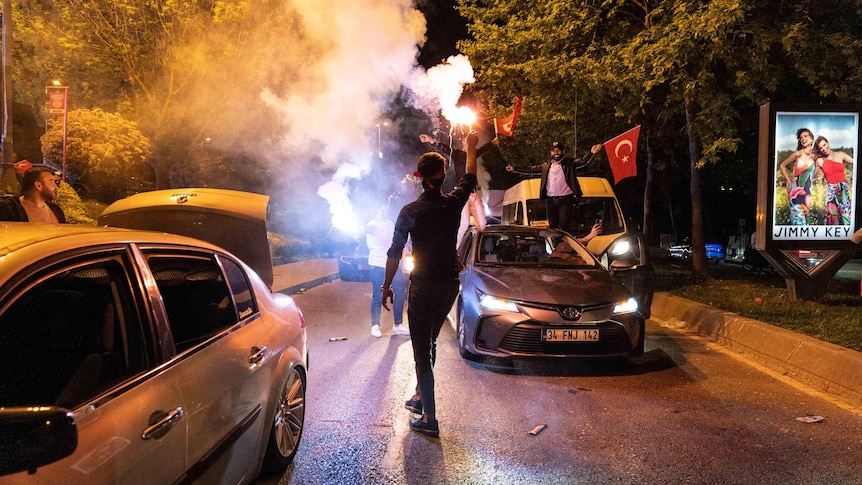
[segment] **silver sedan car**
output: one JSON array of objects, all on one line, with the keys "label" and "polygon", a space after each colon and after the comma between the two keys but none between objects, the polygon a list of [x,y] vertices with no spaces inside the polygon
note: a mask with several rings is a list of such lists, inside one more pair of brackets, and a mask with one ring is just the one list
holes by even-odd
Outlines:
[{"label": "silver sedan car", "polygon": [[[304,425],[306,380],[308,361],[305,323],[301,311],[289,296],[270,291],[272,272],[264,224],[267,199],[260,195],[205,189],[141,193],[107,208],[99,224],[130,227],[135,229],[0,222],[0,479],[0,483],[128,484],[211,483],[249,483],[262,472],[282,473],[295,456]],[[186,236],[146,230],[158,227],[171,232],[194,232],[220,240],[220,246]],[[222,248],[232,242],[240,244],[235,253]]]},{"label": "silver sedan car", "polygon": [[513,225],[489,226],[483,231],[472,229],[463,240],[458,253],[463,268],[460,273],[461,290],[453,308],[461,354],[467,358],[482,356],[502,358],[612,356],[643,353],[645,325],[652,296],[650,285],[652,269],[646,260],[646,252],[640,240],[633,236],[620,236],[598,259],[570,235],[557,230]]}]

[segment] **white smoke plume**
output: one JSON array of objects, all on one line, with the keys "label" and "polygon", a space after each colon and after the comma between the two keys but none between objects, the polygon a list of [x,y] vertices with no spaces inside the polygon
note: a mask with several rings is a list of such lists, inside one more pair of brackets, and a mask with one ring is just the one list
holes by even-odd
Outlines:
[{"label": "white smoke plume", "polygon": [[[473,70],[465,56],[456,56],[426,71],[417,65],[418,51],[425,41],[426,20],[409,0],[293,0],[303,36],[285,40],[285,49],[302,57],[303,63],[300,70],[294,60],[291,65],[292,70],[283,77],[291,79],[288,88],[266,89],[259,97],[273,111],[284,130],[279,146],[274,148],[275,165],[297,174],[296,160],[307,162],[302,175],[313,171],[332,174],[328,181],[298,184],[290,183],[292,190],[310,192],[309,184],[318,187],[315,192],[328,201],[332,226],[357,226],[366,223],[353,215],[354,204],[349,198],[350,183],[368,173],[374,163],[378,163],[378,137],[385,105],[405,87],[414,94],[412,101],[428,114],[442,111],[445,117],[454,109],[464,85],[473,81]],[[392,174],[399,178],[404,174]]]}]

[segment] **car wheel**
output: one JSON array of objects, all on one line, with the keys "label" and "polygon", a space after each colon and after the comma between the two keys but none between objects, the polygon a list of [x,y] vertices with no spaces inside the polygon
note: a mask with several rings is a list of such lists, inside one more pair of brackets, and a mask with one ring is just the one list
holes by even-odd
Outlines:
[{"label": "car wheel", "polygon": [[283,473],[294,458],[298,449],[304,425],[306,382],[304,373],[299,368],[292,368],[283,384],[276,405],[276,410],[272,422],[269,440],[263,464],[262,475],[269,476]]}]

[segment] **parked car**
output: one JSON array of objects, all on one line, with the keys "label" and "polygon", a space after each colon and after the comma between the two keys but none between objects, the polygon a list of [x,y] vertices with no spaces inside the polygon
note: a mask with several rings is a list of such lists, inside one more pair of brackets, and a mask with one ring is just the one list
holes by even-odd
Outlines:
[{"label": "parked car", "polygon": [[368,249],[365,243],[363,234],[362,240],[356,242],[345,249],[339,257],[338,261],[339,277],[342,281],[353,282],[367,282],[371,281],[370,266],[368,263]]},{"label": "parked car", "polygon": [[612,356],[643,353],[645,325],[652,299],[652,266],[648,263],[647,249],[640,237],[628,234],[613,241],[599,259],[566,232],[533,226],[501,225],[487,227],[482,233],[473,228],[464,238],[458,252],[463,268],[459,275],[461,290],[453,307],[455,326],[461,354],[466,358],[485,356],[501,358]]},{"label": "parked car", "polygon": [[[707,237],[705,241],[706,257],[708,261],[716,263],[722,262],[726,256],[725,245],[715,238]],[[667,255],[669,258],[687,261],[691,258],[692,254],[691,238],[687,237],[683,239],[682,243],[669,246],[667,250]]]},{"label": "parked car", "polygon": [[[261,473],[282,473],[295,457],[303,431],[308,361],[305,323],[300,310],[290,296],[271,292],[272,270],[266,239],[266,196],[211,189],[185,189],[142,193],[108,206],[98,224],[129,227],[133,229],[61,224],[0,223],[0,406],[0,476],[0,483],[209,483],[249,483]],[[193,233],[219,241],[219,245],[186,236],[147,230],[160,227],[162,231]]]}]

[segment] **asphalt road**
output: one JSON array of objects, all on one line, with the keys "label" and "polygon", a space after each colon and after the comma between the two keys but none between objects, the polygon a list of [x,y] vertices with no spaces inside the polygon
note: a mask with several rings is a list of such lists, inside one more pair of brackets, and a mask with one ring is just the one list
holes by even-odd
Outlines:
[{"label": "asphalt road", "polygon": [[[441,439],[433,440],[411,432],[406,424],[411,414],[402,407],[415,385],[409,338],[386,335],[392,324],[390,313],[383,316],[384,338],[371,338],[368,316],[370,284],[333,281],[295,296],[308,324],[310,360],[306,425],[295,463],[284,476],[257,480],[255,484],[449,484],[584,483],[841,484],[862,483],[862,404],[840,403],[772,373],[696,335],[648,322],[645,356],[634,360],[519,362],[510,365],[467,362],[459,356],[454,331],[446,326],[438,343],[437,394]],[[798,418],[822,416],[821,422],[803,423]],[[535,437],[527,433],[539,425],[548,426]],[[348,337],[331,343],[330,337]]]}]

